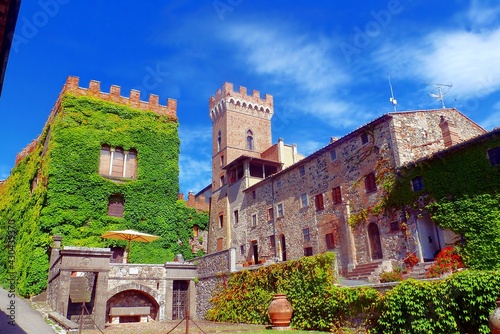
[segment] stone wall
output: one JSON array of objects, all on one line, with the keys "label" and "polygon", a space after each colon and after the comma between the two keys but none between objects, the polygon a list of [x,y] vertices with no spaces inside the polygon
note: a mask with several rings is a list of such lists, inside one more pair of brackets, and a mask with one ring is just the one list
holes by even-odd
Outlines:
[{"label": "stone wall", "polygon": [[197,265],[197,275],[198,281],[196,284],[196,303],[197,307],[196,312],[196,316],[201,319],[205,318],[206,313],[211,307],[210,299],[211,299],[218,285],[228,278],[231,272],[235,271],[235,249],[231,248],[223,251],[210,254],[191,261],[193,263]]}]

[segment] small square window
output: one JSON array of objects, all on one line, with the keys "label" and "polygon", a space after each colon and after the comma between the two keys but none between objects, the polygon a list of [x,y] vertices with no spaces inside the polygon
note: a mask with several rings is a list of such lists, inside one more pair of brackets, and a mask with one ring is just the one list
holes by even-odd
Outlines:
[{"label": "small square window", "polygon": [[276,181],[277,187],[280,188],[282,187],[282,182],[281,178],[278,178]]},{"label": "small square window", "polygon": [[414,192],[422,190],[424,188],[423,181],[421,176],[417,176],[411,180],[412,188],[412,189]]},{"label": "small square window", "polygon": [[284,210],[283,205],[284,204],[281,203],[277,204],[277,217],[283,217],[284,215]]},{"label": "small square window", "polygon": [[341,204],[342,203],[342,199],[341,190],[340,186],[338,186],[332,189],[332,200],[335,205],[337,204]]},{"label": "small square window", "polygon": [[305,228],[304,230],[303,228],[303,235],[304,241],[305,243],[309,243],[310,241],[310,230],[309,228]]},{"label": "small square window", "polygon": [[308,197],[306,193],[302,194],[301,193],[300,200],[301,208],[307,207],[308,205]]},{"label": "small square window", "polygon": [[124,197],[118,194],[116,195],[111,195],[108,200],[108,216],[121,217],[125,216],[124,215]]},{"label": "small square window", "polygon": [[396,222],[391,222],[390,225],[390,231],[392,232],[396,232],[400,230],[400,226],[398,221],[394,221]]},{"label": "small square window", "polygon": [[362,145],[364,145],[368,143],[369,142],[369,138],[367,133],[363,133],[361,136],[361,141]]},{"label": "small square window", "polygon": [[335,161],[337,158],[337,153],[335,149],[334,149],[330,151],[330,159],[331,161]]},{"label": "small square window", "polygon": [[315,197],[315,206],[317,211],[320,211],[324,209],[324,199],[323,194],[317,194]]},{"label": "small square window", "polygon": [[301,177],[305,176],[306,173],[305,166],[301,166],[300,168],[299,166],[299,173]]},{"label": "small square window", "polygon": [[252,227],[258,226],[257,225],[257,214],[253,214],[251,218],[252,218]]},{"label": "small square window", "polygon": [[500,165],[500,147],[496,147],[494,148],[488,149],[487,151],[491,166],[493,166]]},{"label": "small square window", "polygon": [[329,233],[325,235],[326,242],[327,248],[328,249],[334,249],[335,247],[334,239],[334,235],[333,233]]},{"label": "small square window", "polygon": [[304,256],[312,256],[313,254],[313,248],[311,247],[305,247],[304,250]]}]

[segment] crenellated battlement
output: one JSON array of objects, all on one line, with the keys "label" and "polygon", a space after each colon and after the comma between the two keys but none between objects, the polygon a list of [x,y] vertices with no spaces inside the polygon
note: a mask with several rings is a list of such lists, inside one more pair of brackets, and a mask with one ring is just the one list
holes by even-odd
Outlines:
[{"label": "crenellated battlement", "polygon": [[112,102],[147,111],[151,111],[163,116],[167,116],[172,119],[177,120],[176,112],[177,106],[177,101],[169,98],[166,105],[160,105],[159,100],[159,96],[154,94],[149,94],[149,101],[140,101],[140,91],[132,89],[128,97],[121,96],[121,86],[111,85],[109,93],[102,92],[101,90],[99,81],[91,80],[88,88],[79,87],[79,77],[69,76],[66,81],[61,94],[68,93],[80,96],[92,96],[103,100]]},{"label": "crenellated battlement", "polygon": [[265,98],[261,98],[260,92],[256,90],[252,90],[252,94],[248,95],[246,87],[240,86],[238,91],[235,91],[232,83],[226,82],[222,85],[222,89],[217,89],[215,96],[210,97],[209,101],[210,117],[213,121],[219,117],[226,109],[228,105],[232,105],[234,109],[244,112],[244,111],[259,115],[270,119],[274,113],[273,106],[273,96],[269,94],[265,94]]}]

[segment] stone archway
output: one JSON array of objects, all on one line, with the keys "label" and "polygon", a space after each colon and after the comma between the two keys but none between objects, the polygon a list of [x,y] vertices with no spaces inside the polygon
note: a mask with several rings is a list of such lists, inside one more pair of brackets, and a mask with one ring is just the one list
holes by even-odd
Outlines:
[{"label": "stone archway", "polygon": [[155,320],[160,320],[161,304],[163,304],[162,299],[152,288],[135,283],[129,283],[117,287],[109,291],[106,306],[106,316],[109,322],[132,322],[147,321],[148,316]]}]

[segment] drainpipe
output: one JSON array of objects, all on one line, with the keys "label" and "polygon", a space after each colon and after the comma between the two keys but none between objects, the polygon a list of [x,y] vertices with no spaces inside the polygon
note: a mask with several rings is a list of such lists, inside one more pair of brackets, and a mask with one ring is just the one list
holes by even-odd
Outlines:
[{"label": "drainpipe", "polygon": [[276,260],[277,256],[277,251],[278,241],[276,233],[276,227],[275,220],[276,218],[274,212],[275,201],[274,186],[274,178],[275,177],[271,178],[271,183],[272,203],[272,210],[273,214],[272,219],[273,230],[274,240],[274,257]]}]

